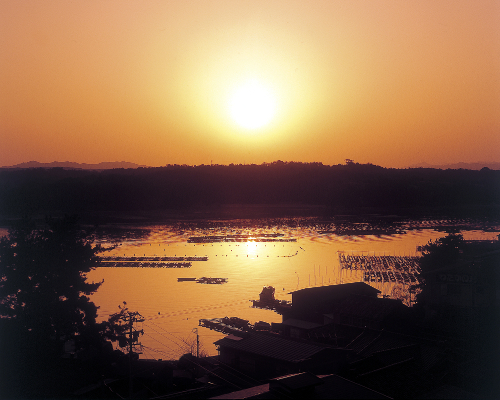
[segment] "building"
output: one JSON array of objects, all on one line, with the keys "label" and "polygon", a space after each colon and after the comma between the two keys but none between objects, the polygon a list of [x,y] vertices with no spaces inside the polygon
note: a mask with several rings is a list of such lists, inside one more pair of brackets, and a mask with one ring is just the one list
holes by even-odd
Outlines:
[{"label": "building", "polygon": [[268,383],[214,397],[214,399],[288,399],[292,398],[309,399],[389,399],[391,398],[351,381],[334,374],[328,375],[316,375],[306,372],[293,374],[270,379]]},{"label": "building", "polygon": [[331,315],[332,322],[345,325],[350,325],[360,327],[367,327],[373,329],[386,329],[399,330],[402,322],[409,318],[410,311],[408,307],[403,304],[401,300],[385,298],[375,298],[371,296],[355,295],[349,295],[334,309]]},{"label": "building", "polygon": [[354,283],[307,288],[292,292],[292,306],[290,311],[283,313],[283,321],[292,318],[323,324],[323,314],[330,314],[348,297],[352,295],[360,295],[372,298],[376,298],[381,291],[363,282],[356,282]]},{"label": "building", "polygon": [[335,373],[347,364],[347,354],[351,350],[281,337],[275,334],[254,332],[248,332],[241,336],[230,335],[215,342],[219,352],[220,361],[248,374],[255,377],[272,377],[304,371],[308,371],[316,373]]}]

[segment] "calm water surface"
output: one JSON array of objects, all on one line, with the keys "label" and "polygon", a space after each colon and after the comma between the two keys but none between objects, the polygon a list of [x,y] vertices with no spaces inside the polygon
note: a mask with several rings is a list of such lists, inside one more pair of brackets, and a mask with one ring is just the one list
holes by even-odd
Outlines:
[{"label": "calm water surface", "polygon": [[[281,316],[273,311],[252,308],[250,300],[257,299],[263,287],[269,285],[276,287],[276,299],[291,300],[291,292],[303,288],[351,282],[362,281],[363,277],[360,271],[342,270],[339,266],[339,251],[356,255],[420,255],[416,248],[446,235],[445,227],[459,230],[466,240],[498,240],[500,225],[493,223],[482,224],[474,221],[408,221],[397,225],[407,233],[401,234],[359,235],[344,236],[321,232],[334,230],[335,226],[304,219],[287,220],[244,220],[217,222],[178,223],[158,226],[105,226],[98,231],[95,242],[118,246],[104,256],[175,256],[179,257],[208,256],[208,261],[193,261],[191,268],[97,268],[86,275],[89,281],[104,281],[98,291],[91,296],[91,300],[100,307],[98,319],[102,320],[119,310],[118,306],[125,301],[129,309],[141,313],[145,321],[137,327],[145,331],[140,340],[143,346],[141,358],[175,359],[196,347],[196,336],[193,330],[198,329],[201,352],[210,355],[217,354],[214,342],[224,335],[198,326],[199,319],[237,316],[253,323],[260,321],[281,322]],[[189,238],[195,236],[277,234],[283,234],[282,239],[296,239],[289,242],[260,242],[250,239],[246,242],[218,243],[188,243]],[[204,276],[228,278],[228,282],[221,285],[208,285],[191,282],[178,282],[176,278],[185,277],[199,278]],[[408,291],[400,283],[371,283],[385,295],[394,296]],[[370,229],[375,227],[368,224],[352,224],[358,229]],[[0,227],[0,236],[7,235],[7,229]]]},{"label": "calm water surface", "polygon": [[[198,326],[199,319],[236,316],[251,321],[281,322],[281,316],[273,311],[252,308],[249,300],[256,299],[264,286],[270,285],[276,287],[276,299],[291,300],[291,292],[302,288],[358,281],[363,281],[361,272],[339,269],[339,252],[368,255],[419,255],[416,248],[446,235],[439,227],[447,223],[442,221],[409,224],[405,228],[406,234],[353,236],[339,236],[333,233],[322,233],[324,226],[295,220],[290,223],[261,223],[256,226],[255,221],[230,221],[223,224],[177,224],[157,226],[104,228],[97,240],[106,244],[117,244],[116,248],[105,255],[124,256],[208,256],[208,261],[194,261],[191,268],[98,268],[87,275],[89,281],[105,281],[91,299],[100,307],[99,316],[101,320],[118,311],[118,306],[125,300],[130,310],[140,312],[146,320],[137,327],[145,331],[140,340],[144,347],[141,357],[169,359],[177,358],[188,351],[196,342],[195,328],[198,328],[201,351],[209,355],[217,354],[213,342],[224,335]],[[188,239],[193,236],[246,234],[255,235],[280,232],[287,239],[296,239],[295,242],[257,242],[250,239],[246,242],[216,243],[188,243]],[[465,239],[497,239],[498,228],[485,231],[470,223],[468,227],[460,223],[460,229]],[[207,285],[194,282],[178,282],[176,278],[185,277],[199,278],[204,276],[228,278],[228,282],[221,285]],[[395,283],[370,283],[387,295],[395,294]]]}]

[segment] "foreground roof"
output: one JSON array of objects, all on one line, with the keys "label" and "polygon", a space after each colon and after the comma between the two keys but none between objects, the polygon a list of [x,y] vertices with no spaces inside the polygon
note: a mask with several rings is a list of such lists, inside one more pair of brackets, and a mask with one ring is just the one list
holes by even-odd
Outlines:
[{"label": "foreground roof", "polygon": [[272,335],[253,333],[242,338],[226,337],[215,342],[214,343],[218,346],[229,348],[289,362],[298,362],[306,359],[326,350],[334,350],[330,347],[296,341]]}]

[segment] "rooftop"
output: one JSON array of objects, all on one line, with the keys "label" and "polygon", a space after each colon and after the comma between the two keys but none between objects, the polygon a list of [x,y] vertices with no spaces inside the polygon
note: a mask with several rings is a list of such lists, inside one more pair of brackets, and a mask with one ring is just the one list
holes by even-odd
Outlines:
[{"label": "rooftop", "polygon": [[299,362],[315,355],[327,349],[332,349],[331,347],[302,342],[283,338],[278,336],[265,334],[253,333],[237,340],[227,337],[214,342],[218,346],[223,346],[284,361],[291,362]]}]

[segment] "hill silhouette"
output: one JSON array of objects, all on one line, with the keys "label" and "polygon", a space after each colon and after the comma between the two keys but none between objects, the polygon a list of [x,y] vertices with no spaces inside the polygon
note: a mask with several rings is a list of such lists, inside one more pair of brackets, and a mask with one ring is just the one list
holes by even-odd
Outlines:
[{"label": "hill silhouette", "polygon": [[445,169],[459,169],[480,170],[483,168],[487,168],[496,170],[500,170],[500,162],[480,162],[468,163],[462,162],[451,164],[433,165],[423,162],[425,163],[421,163],[414,165],[412,165],[408,168],[422,168]]},{"label": "hill silhouette", "polygon": [[145,167],[144,165],[140,165],[133,163],[124,161],[118,162],[103,162],[96,164],[80,163],[65,161],[67,162],[59,162],[57,161],[49,163],[42,163],[35,161],[30,161],[3,168],[18,168],[22,169],[31,168],[55,168],[78,169],[91,169],[102,170],[106,169],[127,168],[134,168]]},{"label": "hill silhouette", "polygon": [[35,213],[40,214],[56,212],[77,213],[83,216],[90,213],[104,213],[127,214],[164,212],[170,210],[185,212],[196,210],[218,210],[229,205],[256,206],[266,205],[276,211],[282,210],[284,205],[303,207],[313,206],[323,214],[376,213],[422,213],[437,212],[451,214],[493,213],[498,216],[497,210],[500,205],[500,172],[486,168],[479,170],[445,170],[425,168],[405,169],[390,169],[370,164],[358,164],[350,161],[345,165],[324,165],[320,163],[275,162],[258,165],[202,165],[198,166],[176,165],[154,168],[87,170],[57,168],[7,169],[0,170],[0,216],[13,217]]}]

